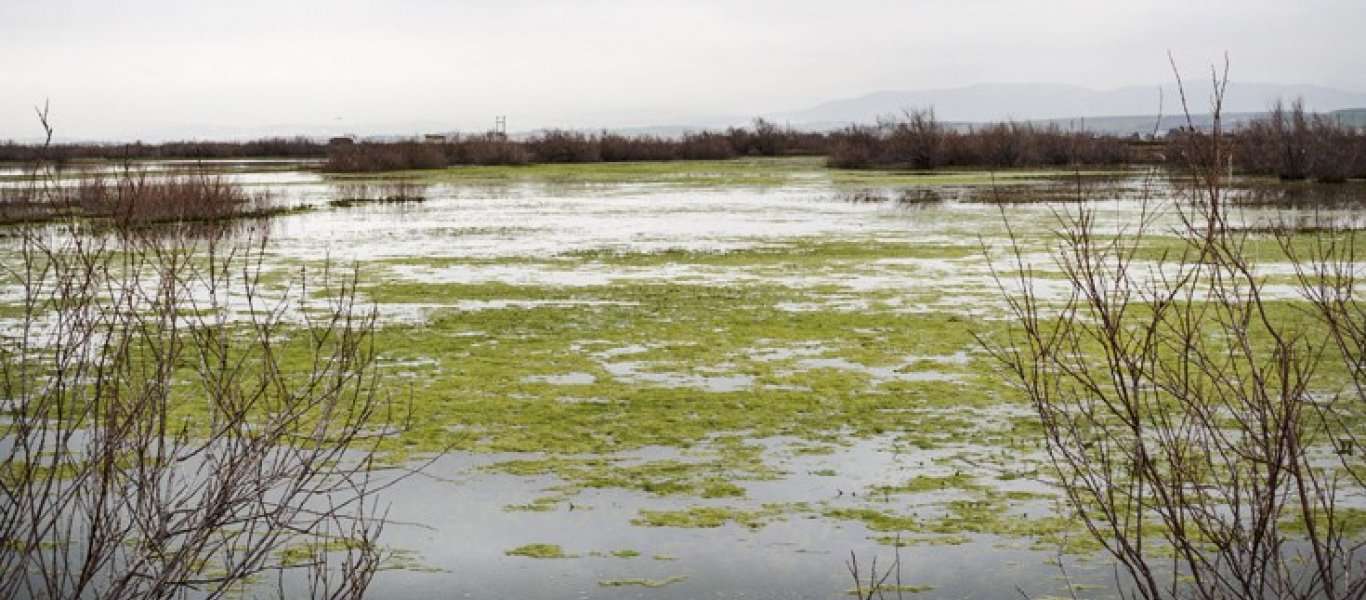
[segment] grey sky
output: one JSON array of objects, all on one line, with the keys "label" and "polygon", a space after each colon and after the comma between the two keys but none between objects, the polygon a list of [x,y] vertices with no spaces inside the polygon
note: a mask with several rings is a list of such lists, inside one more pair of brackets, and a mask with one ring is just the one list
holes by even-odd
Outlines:
[{"label": "grey sky", "polygon": [[1366,1],[1282,0],[1117,2],[1096,0],[1047,2],[980,0],[934,1],[625,1],[233,0],[0,0],[0,139],[33,135],[32,105],[50,97],[62,134],[89,139],[184,131],[209,136],[219,129],[307,126],[484,128],[496,114],[509,114],[514,128],[542,126],[624,126],[683,122],[713,115],[743,115],[796,110],[826,100],[881,90],[949,87],[984,82],[1058,82],[1102,88],[1169,81],[1165,52],[1170,48],[1192,74],[1229,50],[1236,81],[1318,84],[1366,93]]}]

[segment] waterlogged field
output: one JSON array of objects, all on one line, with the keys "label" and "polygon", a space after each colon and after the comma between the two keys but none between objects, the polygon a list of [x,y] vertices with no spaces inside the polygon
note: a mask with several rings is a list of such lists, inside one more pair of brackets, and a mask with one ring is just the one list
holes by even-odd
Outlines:
[{"label": "waterlogged field", "polygon": [[[850,552],[885,566],[900,545],[903,591],[925,597],[1067,596],[1108,597],[1115,572],[1048,484],[1033,414],[975,339],[999,335],[1008,324],[993,269],[1013,272],[1007,223],[1039,276],[1037,291],[1057,297],[1068,289],[1049,257],[1057,215],[1084,197],[1098,206],[1102,232],[1117,232],[1175,194],[1165,178],[1142,171],[943,173],[831,172],[813,158],[690,163],[474,168],[361,177],[323,176],[302,165],[226,163],[213,168],[304,210],[269,221],[271,269],[282,287],[294,271],[358,265],[361,295],[379,310],[378,348],[387,392],[411,406],[410,429],[387,445],[381,460],[394,472],[437,455],[431,464],[387,493],[390,522],[381,541],[395,552],[372,589],[375,597],[630,598],[834,598],[854,587],[844,566]],[[1330,190],[1290,186],[1250,193],[1237,219],[1250,227],[1309,219],[1351,224],[1366,190],[1353,183]],[[421,183],[425,201],[330,205],[348,184]],[[1289,264],[1261,263],[1272,293],[1294,300]],[[1253,250],[1275,257],[1275,240],[1253,236]],[[1147,259],[1179,247],[1155,239]]]}]

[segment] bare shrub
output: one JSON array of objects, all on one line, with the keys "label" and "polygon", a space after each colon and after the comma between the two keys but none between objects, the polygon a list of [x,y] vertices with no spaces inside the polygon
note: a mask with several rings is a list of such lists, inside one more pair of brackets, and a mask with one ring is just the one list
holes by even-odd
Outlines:
[{"label": "bare shrub", "polygon": [[56,205],[44,201],[43,197],[30,187],[1,187],[0,192],[0,225],[9,225],[45,221],[72,214],[73,207]]},{"label": "bare shrub", "polygon": [[870,127],[853,125],[845,128],[832,136],[833,140],[826,163],[829,167],[850,169],[871,168],[885,163],[880,154],[882,144],[879,129]]},{"label": "bare shrub", "polygon": [[1270,122],[1278,166],[1277,173],[1281,179],[1298,180],[1307,178],[1310,159],[1310,138],[1309,123],[1304,110],[1302,100],[1298,99],[1293,102],[1291,109],[1287,112],[1282,102],[1278,101],[1271,111]]},{"label": "bare shrub", "polygon": [[[1281,247],[1298,268],[1301,292],[1310,302],[1293,304],[1272,297],[1253,260],[1249,234],[1231,225],[1225,199],[1227,145],[1219,121],[1228,67],[1214,75],[1213,131],[1190,134],[1185,195],[1172,207],[1145,202],[1141,218],[1114,234],[1098,230],[1096,208],[1084,205],[1060,216],[1055,262],[1072,289],[1063,299],[1040,296],[1020,242],[1013,243],[1012,287],[998,277],[1013,323],[1003,341],[982,343],[1002,363],[1034,407],[1058,485],[1076,516],[1120,567],[1131,595],[1149,599],[1366,598],[1362,532],[1351,523],[1362,513],[1350,503],[1363,496],[1365,467],[1342,442],[1363,423],[1362,308],[1350,286],[1359,267],[1342,234],[1332,233],[1312,244],[1318,255],[1295,256],[1304,239],[1282,234]],[[1170,209],[1180,218],[1179,247],[1144,263],[1159,217]],[[1329,374],[1347,372],[1347,384]]]},{"label": "bare shrub", "polygon": [[0,197],[0,223],[40,223],[68,217],[110,222],[119,227],[139,227],[165,223],[212,224],[240,219],[265,218],[296,210],[278,204],[269,193],[249,193],[240,186],[222,177],[205,173],[178,174],[167,177],[151,177],[145,172],[128,169],[117,175],[83,175],[72,185],[27,186],[5,189]]},{"label": "bare shrub", "polygon": [[426,186],[410,181],[390,181],[378,183],[354,183],[344,184],[337,187],[337,198],[329,202],[329,206],[340,207],[347,207],[362,204],[372,203],[385,204],[425,202],[426,198]]},{"label": "bare shrub", "polygon": [[112,179],[100,176],[83,178],[73,191],[75,203],[86,217],[108,217],[121,226],[131,226],[170,222],[209,222],[238,218],[269,215],[273,211],[271,197],[266,193],[249,194],[241,187],[220,176],[201,174],[178,175],[167,178],[150,178],[144,173],[127,173]]},{"label": "bare shrub", "polygon": [[728,130],[728,135],[738,155],[778,156],[783,154],[786,146],[786,137],[782,128],[775,123],[757,117],[752,124],[752,128],[732,128]]},{"label": "bare shrub", "polygon": [[[178,229],[93,231],[76,219],[18,228],[14,261],[3,266],[3,285],[18,292],[20,315],[7,318],[0,350],[0,524],[0,598],[121,598],[222,597],[244,591],[268,575],[300,574],[312,597],[355,598],[363,593],[384,557],[377,540],[385,520],[375,494],[388,485],[375,478],[370,454],[405,422],[405,413],[384,394],[374,362],[375,313],[357,304],[355,271],[340,277],[330,270],[299,278],[299,288],[272,291],[263,281],[264,236],[234,243],[229,236],[177,236]],[[51,181],[37,192],[52,192]]]},{"label": "bare shrub", "polygon": [[932,169],[940,166],[944,163],[943,150],[946,134],[944,126],[937,121],[933,108],[921,110],[910,110],[905,112],[904,119],[885,125],[890,131],[887,137],[888,151],[894,155],[897,162],[903,162],[912,168],[921,169]]}]

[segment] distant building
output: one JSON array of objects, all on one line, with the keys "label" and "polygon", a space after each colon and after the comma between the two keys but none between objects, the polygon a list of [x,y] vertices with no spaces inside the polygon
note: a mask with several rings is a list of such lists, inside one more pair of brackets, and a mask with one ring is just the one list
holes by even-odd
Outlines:
[{"label": "distant building", "polygon": [[443,134],[425,134],[423,137],[423,141],[426,143],[435,143],[439,144],[447,142],[447,137]]},{"label": "distant building", "polygon": [[328,145],[331,146],[350,145],[355,143],[353,136],[337,136],[329,138]]}]

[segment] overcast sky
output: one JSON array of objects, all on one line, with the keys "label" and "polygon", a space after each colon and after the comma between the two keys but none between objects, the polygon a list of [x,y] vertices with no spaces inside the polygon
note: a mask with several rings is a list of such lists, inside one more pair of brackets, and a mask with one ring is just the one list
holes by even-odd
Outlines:
[{"label": "overcast sky", "polygon": [[987,82],[1052,82],[1103,88],[1168,82],[1167,49],[1193,72],[1230,51],[1235,81],[1315,84],[1366,92],[1366,2],[1359,0],[1119,1],[923,0],[624,1],[436,0],[0,0],[0,139],[33,136],[32,105],[49,97],[61,135],[83,139],[187,132],[211,136],[217,129],[313,126],[486,128],[497,114],[508,114],[513,129],[552,125],[584,127],[667,124],[721,115],[745,115],[801,109],[823,101],[881,90],[940,88]]}]

